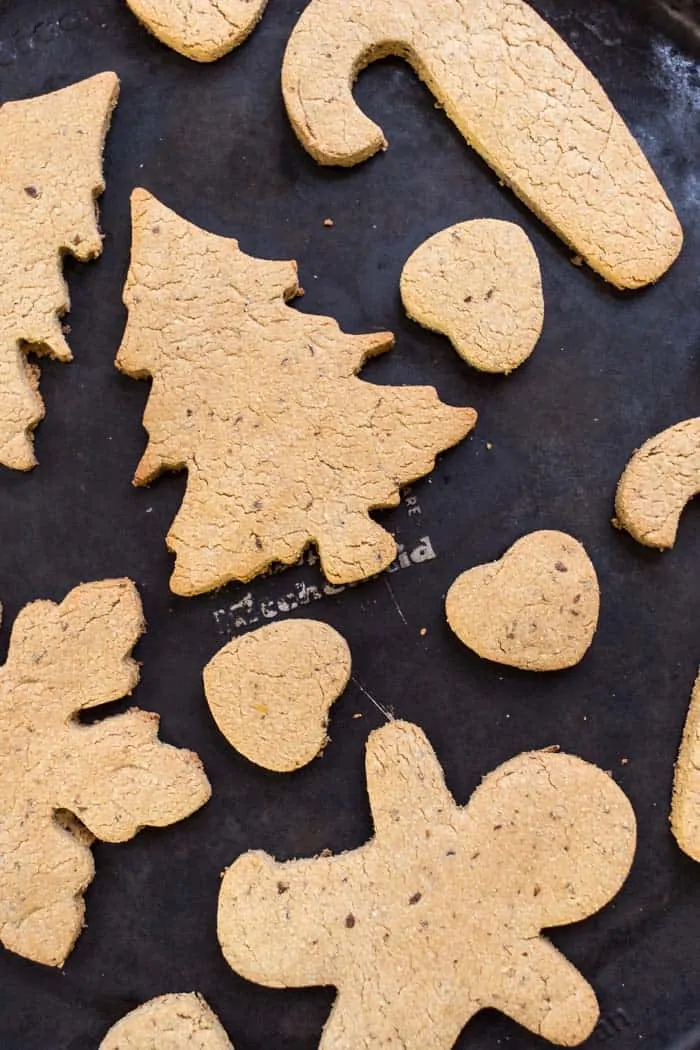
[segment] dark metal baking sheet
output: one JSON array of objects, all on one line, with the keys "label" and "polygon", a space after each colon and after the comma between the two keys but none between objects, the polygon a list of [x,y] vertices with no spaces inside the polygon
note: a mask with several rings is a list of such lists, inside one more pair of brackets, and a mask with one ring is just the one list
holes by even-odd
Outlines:
[{"label": "dark metal baking sheet", "polygon": [[[116,69],[124,87],[107,148],[103,259],[86,267],[69,263],[73,365],[45,364],[41,383],[48,413],[37,434],[40,467],[30,474],[0,473],[0,598],[4,606],[3,649],[18,609],[37,596],[59,599],[79,581],[129,574],[141,588],[150,630],[136,651],[144,670],[133,701],[162,715],[162,736],[201,753],[215,791],[211,803],[187,823],[118,846],[95,845],[97,876],[87,895],[87,926],[63,971],[46,970],[0,950],[0,1047],[4,1050],[90,1050],[119,1017],[153,995],[197,989],[207,997],[239,1050],[313,1050],[334,996],[331,990],[271,991],[243,982],[228,969],[216,945],[215,918],[220,871],[245,849],[263,848],[282,858],[358,847],[371,832],[363,775],[364,740],[384,718],[369,697],[427,729],[457,800],[465,801],[484,773],[523,749],[557,744],[610,770],[629,795],[639,816],[639,850],[631,877],[616,902],[590,921],[551,935],[599,992],[603,1020],[591,1040],[625,1049],[700,1046],[700,870],[676,849],[667,822],[673,764],[700,654],[700,505],[686,510],[676,550],[662,556],[643,549],[610,527],[614,486],[633,448],[661,428],[698,413],[700,390],[699,74],[692,31],[669,39],[644,14],[651,5],[598,0],[537,0],[536,4],[600,78],[655,165],[686,227],[686,246],[680,261],[657,287],[635,295],[620,295],[569,262],[569,253],[503,189],[452,127],[406,65],[391,60],[367,70],[356,89],[361,103],[384,126],[391,143],[387,153],[351,171],[322,170],[302,151],[285,119],[278,84],[282,51],[303,1],[275,0],[248,44],[213,66],[192,65],[151,39],[118,0],[0,0],[0,91],[4,100],[41,93],[106,69]],[[398,348],[365,368],[373,382],[435,384],[447,402],[477,406],[480,425],[395,512],[380,515],[409,553],[389,576],[316,600],[322,579],[313,564],[193,601],[174,599],[167,589],[170,561],[162,539],[184,490],[182,475],[137,492],[129,481],[145,441],[140,422],[148,388],[118,375],[112,364],[126,318],[119,300],[129,252],[128,197],[141,184],[188,218],[265,258],[297,258],[306,295],[299,308],[335,316],[349,332],[392,328]],[[322,758],[291,777],[269,775],[235,754],[217,732],[203,700],[200,669],[220,645],[273,614],[324,618],[346,634],[354,655],[354,680],[332,714],[331,743]],[[410,323],[401,310],[397,281],[404,259],[425,237],[451,223],[480,215],[519,221],[532,237],[542,262],[547,308],[544,336],[531,361],[507,379],[478,376],[463,364],[445,340]],[[443,623],[443,595],[459,570],[498,556],[525,531],[544,527],[567,529],[585,542],[599,570],[603,595],[600,631],[584,663],[566,674],[528,676],[483,662],[462,648]],[[536,1048],[541,1042],[493,1012],[470,1023],[458,1046]]]}]

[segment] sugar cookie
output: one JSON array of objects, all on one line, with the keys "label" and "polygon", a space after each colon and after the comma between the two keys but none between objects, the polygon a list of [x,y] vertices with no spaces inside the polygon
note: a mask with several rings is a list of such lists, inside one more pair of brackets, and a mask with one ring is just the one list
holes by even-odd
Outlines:
[{"label": "sugar cookie", "polygon": [[162,827],[179,821],[204,805],[211,791],[196,754],[161,743],[157,738],[159,716],[134,709],[84,726],[78,720],[78,712],[130,695],[138,680],[138,666],[129,654],[145,627],[137,590],[129,580],[108,580],[76,587],[60,604],[41,600],[24,607],[14,622],[7,661],[0,671],[0,858],[0,942],[13,952],[47,965],[60,966],[71,951],[83,925],[83,895],[95,872],[90,846],[93,837],[116,844],[132,838],[142,826]]},{"label": "sugar cookie", "polygon": [[673,833],[681,849],[694,860],[700,862],[700,675],[695,683],[676,767],[671,813],[671,822]]},{"label": "sugar cookie", "polygon": [[330,626],[314,620],[296,619],[271,624],[233,640],[215,655],[204,670],[204,685],[208,703],[218,727],[232,746],[251,761],[275,772],[290,772],[311,762],[326,745],[328,712],[348,684],[351,671],[351,653],[343,637]]},{"label": "sugar cookie", "polygon": [[478,566],[464,573],[452,584],[446,599],[447,619],[452,629],[464,644],[486,659],[527,670],[550,671],[572,667],[582,659],[592,642],[598,623],[600,594],[595,569],[582,545],[570,535],[553,531],[540,531],[521,537],[499,561]]},{"label": "sugar cookie", "polygon": [[102,237],[97,225],[96,199],[103,191],[102,154],[112,112],[117,100],[119,83],[115,73],[104,73],[50,94],[0,106],[0,214],[2,218],[4,268],[0,282],[0,464],[25,471],[36,465],[32,432],[44,415],[44,405],[38,391],[39,368],[26,360],[28,350],[66,362],[73,359],[59,320],[69,308],[68,290],[62,272],[63,255],[69,254],[84,262],[101,255]]},{"label": "sugar cookie", "polygon": [[165,470],[188,469],[188,483],[183,503],[166,539],[177,560],[171,584],[174,593],[192,597],[235,580],[248,581],[275,563],[294,564],[311,541],[318,545],[323,571],[332,583],[355,582],[382,571],[396,557],[394,537],[369,517],[369,510],[398,505],[400,487],[432,471],[437,453],[459,442],[476,424],[475,411],[441,404],[433,388],[375,386],[356,377],[366,359],[393,346],[391,334],[344,335],[334,320],[302,313],[286,305],[299,291],[295,263],[258,260],[242,253],[236,241],[216,236],[191,225],[140,189],[133,196],[134,247],[125,293],[130,320],[117,359],[118,368],[135,378],[154,377],[144,422],[151,440],[135,475],[135,484],[147,484]]},{"label": "sugar cookie", "polygon": [[182,55],[195,61],[205,63],[217,60],[242,43],[254,29],[264,12],[268,0],[127,0],[128,5],[141,22],[162,42]]},{"label": "sugar cookie", "polygon": [[446,335],[462,358],[473,367],[488,373],[509,373],[530,356],[541,335],[544,317],[544,303],[539,263],[531,242],[523,230],[513,223],[486,219],[460,223],[439,232],[420,245],[409,258],[402,271],[400,287],[404,307],[411,318],[428,328]]},{"label": "sugar cookie", "polygon": [[272,987],[335,986],[339,991],[320,1044],[320,1050],[368,1050],[391,1045],[407,1050],[450,1050],[466,1023],[483,1008],[496,1008],[547,1040],[569,1047],[590,1036],[599,1014],[595,994],[586,981],[540,932],[544,929],[577,922],[599,911],[617,892],[627,877],[635,851],[635,817],[626,797],[609,775],[573,756],[540,752],[520,755],[488,775],[464,808],[456,805],[446,787],[440,765],[425,735],[414,725],[396,721],[370,734],[365,770],[376,835],[363,847],[338,855],[279,863],[263,852],[244,853],[225,873],[219,897],[218,932],[228,964],[246,979]]}]

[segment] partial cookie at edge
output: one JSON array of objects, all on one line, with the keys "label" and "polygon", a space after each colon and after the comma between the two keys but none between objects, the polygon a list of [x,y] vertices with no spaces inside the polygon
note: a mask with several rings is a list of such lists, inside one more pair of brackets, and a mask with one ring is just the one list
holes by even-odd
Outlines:
[{"label": "partial cookie at edge", "polygon": [[268,0],[127,0],[128,5],[139,20],[164,44],[191,60],[203,63],[216,61],[244,42],[262,17]]},{"label": "partial cookie at edge", "polygon": [[620,479],[616,495],[616,517],[613,524],[624,529],[641,544],[662,550],[674,547],[682,513],[688,502],[700,492],[700,416],[684,421],[665,430],[649,440],[635,453]]},{"label": "partial cookie at edge", "polygon": [[695,861],[700,862],[700,674],[694,686],[675,771],[671,811],[671,822],[672,830],[680,848]]},{"label": "partial cookie at edge", "polygon": [[672,205],[641,149],[598,81],[556,32],[528,4],[514,0],[412,0],[411,4],[385,0],[310,0],[298,21],[287,44],[282,73],[283,94],[290,121],[304,147],[320,164],[357,164],[387,146],[383,131],[360,110],[351,91],[358,73],[374,59],[398,54],[410,62],[467,141],[515,194],[593,269],[619,288],[638,288],[658,280],[675,261],[683,244],[683,232]]},{"label": "partial cookie at edge", "polygon": [[97,1050],[235,1050],[219,1020],[203,998],[195,993],[178,993],[162,996],[148,1001],[119,1020],[109,1031]]}]

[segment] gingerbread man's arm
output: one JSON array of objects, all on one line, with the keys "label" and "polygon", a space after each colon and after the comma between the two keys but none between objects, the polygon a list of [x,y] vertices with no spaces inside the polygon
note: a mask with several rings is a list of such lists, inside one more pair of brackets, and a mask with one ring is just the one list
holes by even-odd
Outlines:
[{"label": "gingerbread man's arm", "polygon": [[[271,987],[302,987],[332,985],[336,974],[336,963],[343,953],[343,938],[351,928],[352,887],[361,879],[361,850],[335,858],[322,857],[278,863],[263,851],[244,854],[225,872],[220,890],[218,914],[218,937],[225,957],[232,968],[247,979]],[[349,887],[344,894],[339,886]]]}]

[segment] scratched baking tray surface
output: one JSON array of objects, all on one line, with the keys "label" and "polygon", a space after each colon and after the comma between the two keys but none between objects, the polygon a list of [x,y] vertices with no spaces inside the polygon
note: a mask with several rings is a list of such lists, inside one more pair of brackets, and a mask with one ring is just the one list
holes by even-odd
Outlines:
[{"label": "scratched baking tray surface", "polygon": [[[599,76],[656,167],[686,228],[685,254],[658,287],[623,296],[569,262],[569,254],[496,180],[462,140],[406,65],[390,60],[362,75],[357,98],[391,139],[388,153],[351,171],[322,170],[302,151],[285,119],[278,84],[283,47],[303,2],[275,0],[247,45],[210,67],[192,65],[149,38],[119,0],[0,0],[0,90],[5,100],[45,92],[106,69],[116,69],[124,85],[106,155],[107,192],[102,202],[105,257],[89,267],[68,263],[74,365],[44,364],[42,386],[48,413],[36,436],[40,466],[33,474],[0,473],[0,599],[4,605],[3,650],[17,610],[37,596],[59,599],[78,582],[128,574],[142,592],[150,631],[136,650],[144,671],[133,701],[162,715],[162,737],[200,752],[213,785],[213,800],[189,821],[118,846],[95,845],[97,876],[87,895],[87,926],[63,971],[41,968],[0,949],[0,1047],[4,1050],[92,1050],[116,1019],[153,995],[198,989],[219,1014],[238,1050],[314,1050],[333,999],[333,990],[274,991],[248,984],[230,972],[216,944],[215,920],[220,871],[245,849],[264,848],[281,859],[358,847],[371,833],[363,770],[364,740],[384,718],[371,699],[426,728],[457,800],[464,803],[485,772],[522,750],[556,744],[611,771],[635,805],[640,831],[637,859],[626,887],[613,905],[579,927],[556,930],[551,938],[596,987],[604,1017],[590,1044],[606,1040],[620,1048],[700,1045],[700,870],[675,847],[667,823],[673,764],[700,654],[700,505],[686,510],[676,550],[660,557],[610,528],[614,486],[633,448],[660,429],[698,412],[700,393],[699,79],[691,2],[685,25],[660,5],[540,0],[535,4]],[[188,602],[168,594],[170,559],[162,539],[184,492],[184,475],[162,479],[150,490],[133,490],[129,480],[145,443],[140,422],[148,387],[117,375],[112,363],[126,317],[119,298],[129,259],[129,191],[141,184],[189,219],[216,233],[238,237],[245,252],[266,258],[297,258],[306,293],[301,309],[335,316],[347,331],[394,330],[398,348],[363,371],[374,382],[434,384],[447,402],[476,405],[481,417],[475,436],[445,456],[394,512],[379,515],[403,546],[394,572],[340,593],[327,594],[315,563]],[[319,616],[346,634],[354,655],[354,680],[332,714],[331,743],[322,759],[290,777],[270,775],[236,755],[212,724],[201,690],[201,667],[227,639],[275,617]],[[482,377],[467,369],[445,341],[406,320],[397,293],[401,265],[423,238],[456,221],[486,215],[517,221],[527,229],[541,258],[547,307],[544,336],[532,359],[509,379]],[[587,658],[572,672],[537,677],[483,663],[456,642],[443,621],[443,596],[459,570],[500,555],[520,534],[539,528],[568,529],[585,543],[599,569],[603,598],[600,631]],[[503,1017],[491,1012],[478,1016],[463,1033],[458,1047],[545,1045]]]}]

